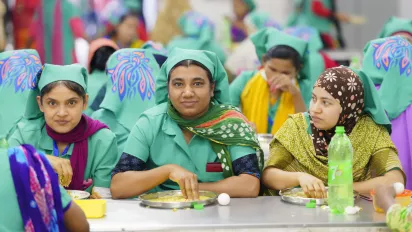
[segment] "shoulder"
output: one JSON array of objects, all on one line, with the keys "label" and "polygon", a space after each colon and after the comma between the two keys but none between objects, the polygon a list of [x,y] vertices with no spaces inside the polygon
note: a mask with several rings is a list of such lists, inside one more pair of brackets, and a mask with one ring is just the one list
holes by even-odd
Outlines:
[{"label": "shoulder", "polygon": [[17,129],[22,132],[30,132],[41,131],[45,124],[45,121],[43,117],[41,117],[41,118],[29,120],[27,119],[22,119],[17,125]]},{"label": "shoulder", "polygon": [[92,141],[100,141],[98,140],[105,141],[111,141],[115,140],[115,134],[110,130],[106,128],[103,128],[98,131],[93,135],[90,137]]},{"label": "shoulder", "polygon": [[356,124],[356,126],[355,128],[359,130],[366,130],[364,131],[370,130],[370,132],[384,132],[389,133],[386,128],[382,125],[376,124],[374,120],[368,115],[364,115],[362,116],[361,116]]},{"label": "shoulder", "polygon": [[164,117],[167,113],[168,103],[166,102],[161,104],[160,104],[153,107],[149,109],[142,113],[142,116],[147,116],[145,117],[151,118]]}]

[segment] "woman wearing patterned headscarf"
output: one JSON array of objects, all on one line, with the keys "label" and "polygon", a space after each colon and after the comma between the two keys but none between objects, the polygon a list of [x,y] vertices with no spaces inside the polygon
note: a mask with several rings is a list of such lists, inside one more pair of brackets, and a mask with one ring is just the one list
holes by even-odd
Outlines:
[{"label": "woman wearing patterned headscarf", "polygon": [[232,197],[256,197],[260,189],[260,169],[263,165],[263,153],[259,147],[256,134],[249,125],[245,117],[234,107],[229,105],[228,84],[227,75],[216,54],[206,51],[180,49],[176,48],[172,52],[162,67],[156,81],[156,106],[142,113],[132,129],[124,149],[123,153],[112,174],[111,193],[114,198],[128,198],[136,196],[148,191],[181,190],[184,196],[189,199],[198,199],[199,190],[203,190],[228,193]]},{"label": "woman wearing patterned headscarf", "polygon": [[[372,80],[377,88],[380,99],[385,110],[392,124],[393,131],[391,137],[398,150],[400,159],[408,180],[412,177],[412,87],[412,44],[405,39],[399,36],[393,36],[380,39],[372,40],[365,46],[364,53],[363,65],[362,69]],[[407,182],[406,188],[412,189],[412,182]]]},{"label": "woman wearing patterned headscarf", "polygon": [[354,190],[361,193],[367,194],[380,183],[386,183],[405,182],[404,174],[394,145],[389,134],[391,127],[390,123],[379,100],[372,82],[363,72],[355,72],[346,67],[341,66],[324,71],[314,86],[309,113],[296,114],[291,116],[277,133],[270,146],[270,157],[267,161],[263,175],[263,182],[269,190],[270,195],[274,193],[270,190],[279,190],[300,185],[307,194],[314,197],[324,197],[328,174],[328,146],[333,136],[336,126],[344,126],[354,149],[353,166],[353,174]]}]

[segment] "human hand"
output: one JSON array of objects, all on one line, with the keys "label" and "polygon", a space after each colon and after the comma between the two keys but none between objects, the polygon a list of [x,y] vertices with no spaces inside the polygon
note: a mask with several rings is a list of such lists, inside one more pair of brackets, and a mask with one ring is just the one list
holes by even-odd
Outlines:
[{"label": "human hand", "polygon": [[170,165],[169,178],[171,180],[177,183],[182,191],[182,195],[187,199],[192,200],[198,200],[199,198],[199,192],[197,175],[177,165]]},{"label": "human hand", "polygon": [[72,180],[73,173],[71,165],[70,160],[53,156],[51,155],[46,155],[46,157],[50,163],[54,170],[58,175],[60,184],[65,187],[69,186]]},{"label": "human hand", "polygon": [[298,178],[299,183],[305,194],[311,198],[327,198],[327,192],[324,183],[319,179],[309,174],[305,173],[301,173]]}]

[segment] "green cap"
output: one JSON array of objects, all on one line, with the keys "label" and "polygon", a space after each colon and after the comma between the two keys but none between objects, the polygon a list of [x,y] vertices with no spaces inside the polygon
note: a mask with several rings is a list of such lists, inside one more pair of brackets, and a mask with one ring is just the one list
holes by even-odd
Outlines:
[{"label": "green cap", "polygon": [[194,204],[193,206],[195,210],[203,210],[204,208],[204,204]]},{"label": "green cap", "polygon": [[337,126],[335,132],[338,134],[344,134],[345,133],[345,129],[344,126]]}]

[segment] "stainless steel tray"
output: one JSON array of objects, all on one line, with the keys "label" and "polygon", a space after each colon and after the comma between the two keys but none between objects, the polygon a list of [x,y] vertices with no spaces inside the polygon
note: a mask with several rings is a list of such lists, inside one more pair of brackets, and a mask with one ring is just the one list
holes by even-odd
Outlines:
[{"label": "stainless steel tray", "polygon": [[153,200],[161,197],[170,196],[182,196],[182,192],[179,190],[170,190],[172,191],[168,191],[153,193],[149,193],[141,195],[139,198],[144,205],[157,208],[172,209],[191,208],[193,203],[204,204],[205,206],[208,205],[215,203],[217,198],[217,194],[213,192],[207,191],[199,191],[199,195],[202,196],[210,197],[210,199],[200,201],[174,202],[155,202],[151,200]]},{"label": "stainless steel tray", "polygon": [[[289,196],[287,195],[303,191],[302,188],[288,188],[290,189],[285,189],[280,191],[279,194],[280,195],[282,200],[289,203],[301,205],[305,205],[313,200],[317,201],[316,202],[316,205],[320,206],[323,205],[328,205],[327,198],[320,199],[312,198],[297,197],[293,196]],[[354,193],[354,197],[356,200],[359,196],[359,192],[358,194],[355,190]]]}]

